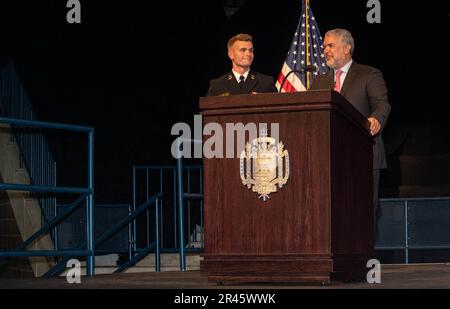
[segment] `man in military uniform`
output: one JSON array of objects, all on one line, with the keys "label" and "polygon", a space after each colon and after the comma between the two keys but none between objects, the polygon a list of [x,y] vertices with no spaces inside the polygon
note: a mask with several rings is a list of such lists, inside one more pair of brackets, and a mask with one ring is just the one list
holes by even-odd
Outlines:
[{"label": "man in military uniform", "polygon": [[251,35],[246,34],[237,34],[228,41],[228,56],[232,62],[232,71],[216,79],[211,80],[209,89],[206,96],[233,95],[266,92],[278,92],[275,87],[273,77],[249,70],[254,58],[253,44]]}]

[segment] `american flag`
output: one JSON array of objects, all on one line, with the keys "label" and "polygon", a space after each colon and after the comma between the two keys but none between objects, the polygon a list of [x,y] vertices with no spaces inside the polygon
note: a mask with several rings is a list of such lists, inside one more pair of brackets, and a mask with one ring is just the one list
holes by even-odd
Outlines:
[{"label": "american flag", "polygon": [[[302,14],[290,48],[276,83],[276,87],[280,90],[281,85],[287,74],[293,70],[300,70],[304,68],[308,65],[316,65],[320,69],[314,73],[302,74],[295,72],[289,75],[288,79],[284,82],[282,92],[290,92],[305,91],[312,83],[314,76],[321,74],[327,73],[328,69],[323,52],[322,39],[317,23],[310,8],[307,0],[303,2]],[[308,8],[308,18],[309,22],[308,29],[308,44],[309,54],[307,60],[307,44],[306,21],[307,19],[306,8]]]}]

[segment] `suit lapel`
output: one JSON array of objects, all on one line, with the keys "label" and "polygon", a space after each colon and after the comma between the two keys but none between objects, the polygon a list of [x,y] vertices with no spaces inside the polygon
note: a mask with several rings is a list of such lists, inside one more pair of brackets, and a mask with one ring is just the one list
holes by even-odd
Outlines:
[{"label": "suit lapel", "polygon": [[353,62],[350,67],[346,77],[345,78],[342,88],[340,92],[341,95],[345,96],[349,88],[350,90],[351,86],[351,85],[355,79],[357,67],[356,69],[357,64],[354,62]]},{"label": "suit lapel", "polygon": [[239,93],[240,88],[232,71],[228,74],[227,81],[229,85],[228,89],[232,90],[231,91],[230,95],[231,94]]},{"label": "suit lapel", "polygon": [[234,94],[245,94],[250,93],[256,88],[258,84],[258,80],[257,76],[254,72],[250,71],[242,87],[240,87],[233,73],[234,72],[230,72],[227,77],[227,81],[228,83],[229,89],[233,89],[231,93]]},{"label": "suit lapel", "polygon": [[246,93],[251,93],[253,89],[255,89],[256,86],[258,82],[256,74],[254,72],[250,71],[244,84],[244,87],[243,87],[246,91]]},{"label": "suit lapel", "polygon": [[324,88],[329,89],[334,89],[334,72],[333,70],[329,70],[329,71],[325,77],[325,83]]}]

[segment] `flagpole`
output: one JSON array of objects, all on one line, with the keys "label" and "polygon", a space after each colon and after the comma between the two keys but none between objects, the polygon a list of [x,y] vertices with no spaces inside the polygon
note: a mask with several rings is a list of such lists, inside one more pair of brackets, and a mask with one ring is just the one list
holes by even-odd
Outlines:
[{"label": "flagpole", "polygon": [[[306,16],[305,14],[306,20],[306,66],[310,65],[309,54],[309,19],[308,14],[309,4],[309,0],[305,0],[305,6]],[[308,90],[309,86],[309,74],[310,74],[307,70],[306,75],[306,87]]]}]

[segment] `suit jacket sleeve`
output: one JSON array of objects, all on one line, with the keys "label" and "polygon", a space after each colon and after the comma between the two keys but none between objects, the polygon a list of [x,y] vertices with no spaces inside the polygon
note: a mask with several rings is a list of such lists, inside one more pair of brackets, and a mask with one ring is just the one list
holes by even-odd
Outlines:
[{"label": "suit jacket sleeve", "polygon": [[383,129],[387,121],[391,108],[388,102],[387,88],[384,81],[382,74],[379,70],[373,69],[370,73],[367,83],[367,95],[371,109],[371,113],[369,117],[373,117],[377,119]]}]

